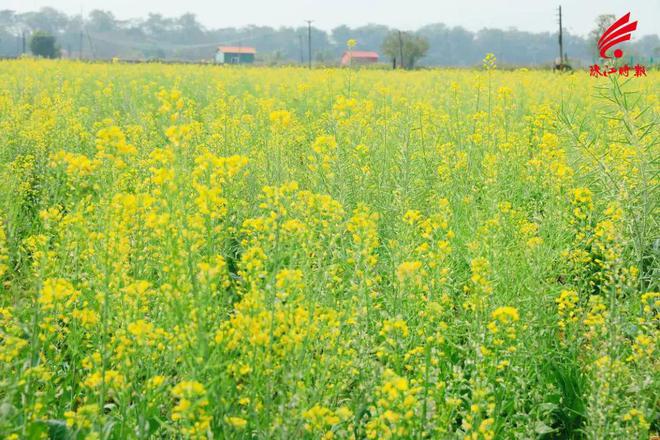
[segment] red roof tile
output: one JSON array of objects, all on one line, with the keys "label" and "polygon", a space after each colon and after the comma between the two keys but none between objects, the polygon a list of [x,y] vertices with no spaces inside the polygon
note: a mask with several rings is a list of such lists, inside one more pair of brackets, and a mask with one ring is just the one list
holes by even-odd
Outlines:
[{"label": "red roof tile", "polygon": [[256,49],[253,47],[248,47],[240,46],[242,47],[234,46],[219,46],[218,51],[225,53],[233,53],[252,54],[256,54]]},{"label": "red roof tile", "polygon": [[348,55],[352,58],[371,58],[378,59],[379,57],[378,53],[374,51],[353,51],[349,52],[345,52],[344,56]]}]

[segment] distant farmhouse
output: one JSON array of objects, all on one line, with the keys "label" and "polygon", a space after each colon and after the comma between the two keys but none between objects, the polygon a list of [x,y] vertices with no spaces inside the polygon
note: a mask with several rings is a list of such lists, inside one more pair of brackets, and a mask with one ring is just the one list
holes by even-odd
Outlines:
[{"label": "distant farmhouse", "polygon": [[377,52],[371,51],[345,51],[341,59],[341,66],[358,65],[363,65],[374,64],[378,62],[379,56]]},{"label": "distant farmhouse", "polygon": [[252,47],[247,47],[223,46],[219,46],[215,56],[215,62],[219,64],[251,64],[255,62],[256,49]]}]

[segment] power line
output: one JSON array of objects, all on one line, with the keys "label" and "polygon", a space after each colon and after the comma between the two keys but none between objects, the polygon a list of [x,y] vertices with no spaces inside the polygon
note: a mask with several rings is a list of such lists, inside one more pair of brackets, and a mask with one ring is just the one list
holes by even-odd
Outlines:
[{"label": "power line", "polygon": [[[91,33],[85,28],[84,33],[87,37],[90,47],[90,51],[94,52],[93,56],[96,57],[96,51],[93,45],[94,42],[117,47],[118,46],[138,50],[151,50],[158,48],[168,51],[177,50],[212,48],[216,48],[223,45],[239,45],[243,46],[246,41],[266,39],[280,35],[277,31],[266,34],[248,34],[238,35],[234,40],[226,40],[206,43],[188,44],[177,44],[147,37],[142,41],[128,40],[100,34],[95,34]],[[299,38],[301,61],[303,64],[303,47],[302,40],[303,36],[299,34]],[[311,68],[311,48],[309,54],[310,62],[309,64]]]},{"label": "power line", "polygon": [[157,46],[163,49],[171,50],[176,49],[190,49],[211,47],[215,47],[223,45],[241,44],[246,41],[264,38],[268,38],[279,34],[275,32],[269,34],[257,35],[249,37],[242,37],[232,40],[225,40],[217,42],[190,44],[176,44],[168,42],[148,39],[144,43],[118,39],[116,38],[105,38],[104,36],[96,35],[90,35],[93,40],[111,44],[139,49],[150,49]]}]

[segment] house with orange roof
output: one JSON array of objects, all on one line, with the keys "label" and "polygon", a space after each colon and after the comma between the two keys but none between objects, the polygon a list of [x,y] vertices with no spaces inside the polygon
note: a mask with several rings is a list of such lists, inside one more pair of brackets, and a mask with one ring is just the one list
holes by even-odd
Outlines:
[{"label": "house with orange roof", "polygon": [[216,52],[215,59],[216,64],[251,64],[255,62],[256,49],[253,47],[237,46],[219,46]]},{"label": "house with orange roof", "polygon": [[379,59],[378,53],[373,51],[345,51],[341,59],[341,66],[360,65],[365,65],[377,63]]}]

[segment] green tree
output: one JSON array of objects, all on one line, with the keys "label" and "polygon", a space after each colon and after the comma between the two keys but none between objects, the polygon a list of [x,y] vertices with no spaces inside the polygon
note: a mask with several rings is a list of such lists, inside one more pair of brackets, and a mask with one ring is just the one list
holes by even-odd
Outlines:
[{"label": "green tree", "polygon": [[602,14],[597,17],[596,20],[595,28],[589,33],[588,40],[591,46],[591,50],[594,56],[599,57],[598,42],[603,33],[607,30],[607,28],[615,22],[616,18],[613,14]]},{"label": "green tree", "polygon": [[387,36],[383,42],[382,48],[383,53],[398,61],[399,65],[403,68],[410,69],[414,68],[417,61],[425,56],[429,48],[427,39],[418,35],[406,32],[392,31]]},{"label": "green tree", "polygon": [[48,58],[56,58],[60,56],[60,51],[55,42],[55,37],[42,31],[37,31],[32,36],[30,40],[30,50],[33,55]]},{"label": "green tree", "polygon": [[94,32],[112,32],[117,30],[117,22],[114,16],[111,11],[96,10],[92,10],[89,15],[88,22],[88,28]]}]

